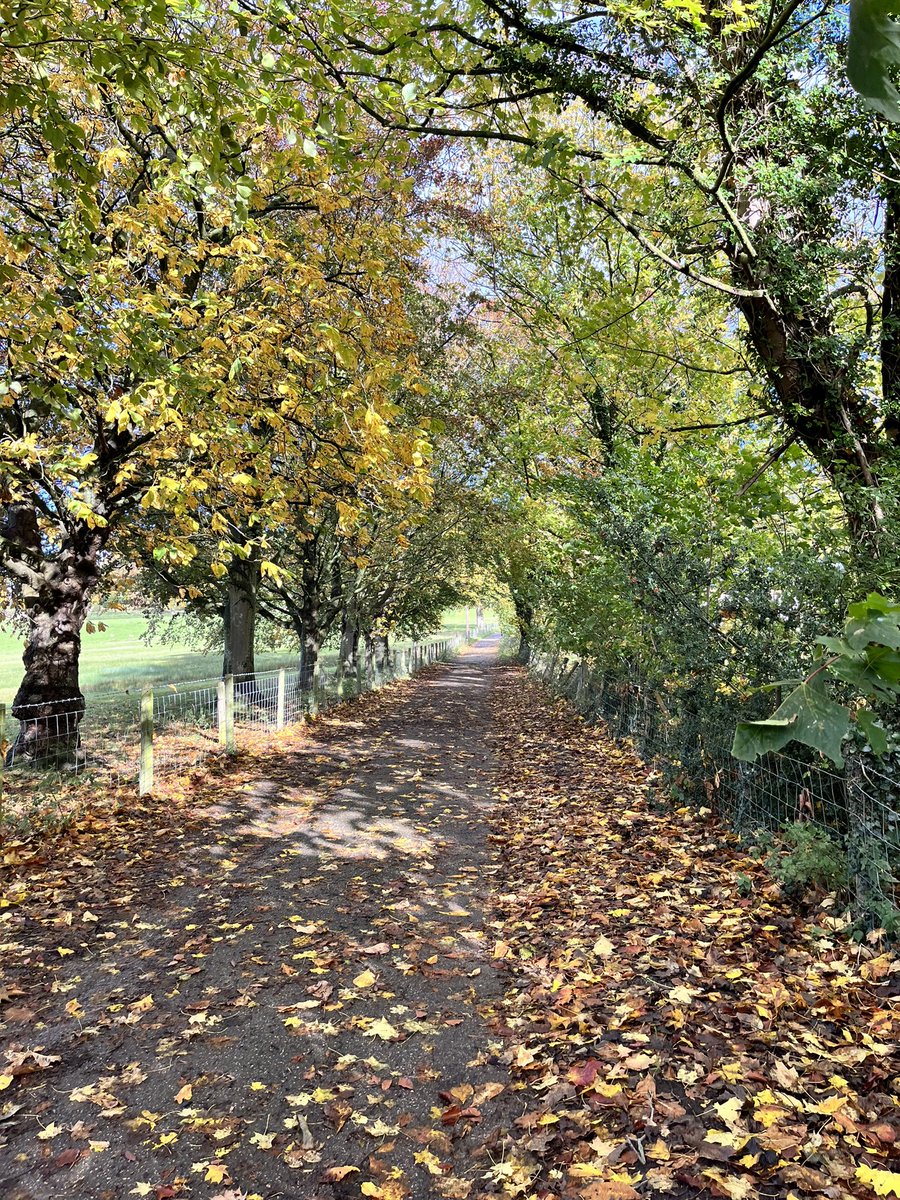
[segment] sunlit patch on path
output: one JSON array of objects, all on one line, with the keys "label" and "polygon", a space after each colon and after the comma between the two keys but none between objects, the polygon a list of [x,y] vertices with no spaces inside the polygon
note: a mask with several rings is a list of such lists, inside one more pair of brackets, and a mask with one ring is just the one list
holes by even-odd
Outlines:
[{"label": "sunlit patch on path", "polygon": [[[98,837],[85,868],[58,866],[11,919],[0,1001],[6,999],[11,1103],[0,1132],[8,1141],[0,1177],[4,1200],[204,1196],[426,1197],[474,1197],[488,1189],[514,1114],[501,1033],[491,1026],[490,1010],[501,989],[482,915],[496,867],[486,824],[492,766],[486,735],[495,646],[489,645],[322,719],[274,753],[241,759],[189,800],[187,827],[137,852]],[[128,867],[106,886],[122,858]],[[84,887],[71,888],[82,869]]]}]

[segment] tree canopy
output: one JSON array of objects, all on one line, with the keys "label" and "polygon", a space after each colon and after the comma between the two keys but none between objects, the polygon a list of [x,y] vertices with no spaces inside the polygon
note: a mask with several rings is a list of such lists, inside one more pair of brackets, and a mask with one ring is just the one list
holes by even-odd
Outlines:
[{"label": "tree canopy", "polygon": [[340,638],[348,664],[363,640],[426,629],[448,602],[497,588],[530,650],[575,652],[619,670],[640,669],[670,689],[702,687],[730,722],[768,680],[811,669],[816,636],[835,629],[848,599],[895,587],[900,377],[897,148],[891,117],[890,51],[876,48],[872,6],[855,7],[849,49],[845,14],[799,1],[708,6],[657,1],[594,10],[495,0],[389,7],[360,0],[340,5],[242,4],[44,5],[6,15],[0,209],[4,329],[0,419],[4,512],[0,545],[10,597],[30,630],[17,713],[79,707],[78,644],[90,603],[130,579],[159,606],[182,605],[226,637],[225,664],[251,671],[257,616],[301,645],[310,671],[326,641]]}]

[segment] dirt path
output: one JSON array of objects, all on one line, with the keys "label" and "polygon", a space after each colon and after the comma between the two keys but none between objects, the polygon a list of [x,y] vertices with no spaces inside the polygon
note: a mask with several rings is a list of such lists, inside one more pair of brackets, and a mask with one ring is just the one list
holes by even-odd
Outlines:
[{"label": "dirt path", "polygon": [[174,825],[154,846],[121,844],[108,862],[75,855],[68,872],[80,903],[60,894],[13,910],[1,983],[14,1079],[0,1099],[14,1102],[1,1124],[0,1193],[8,1200],[189,1196],[334,1197],[466,1196],[496,1156],[512,1102],[500,1041],[476,1010],[500,992],[481,915],[495,863],[485,822],[489,801],[488,696],[496,644],[485,643],[454,661],[322,720],[298,746],[272,759],[271,772],[224,793],[185,830]]},{"label": "dirt path", "polygon": [[852,942],[835,897],[784,898],[764,863],[704,809],[679,806],[648,777],[648,767],[514,667],[496,667],[494,646],[483,647],[337,711],[271,750],[211,767],[181,799],[96,811],[48,850],[40,840],[3,847],[9,882],[0,910],[0,1001],[7,1066],[0,1065],[0,1196],[5,1200],[182,1200],[446,1198],[450,1200],[713,1200],[867,1200],[900,1194],[900,959],[878,931]]}]

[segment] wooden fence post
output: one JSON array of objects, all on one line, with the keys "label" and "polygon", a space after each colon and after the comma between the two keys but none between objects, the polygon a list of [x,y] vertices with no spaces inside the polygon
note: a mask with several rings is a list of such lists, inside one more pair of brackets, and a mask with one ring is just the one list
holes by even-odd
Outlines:
[{"label": "wooden fence post", "polygon": [[283,730],[285,723],[286,674],[285,668],[278,669],[277,682],[276,711],[276,717],[275,724],[276,730]]},{"label": "wooden fence post", "polygon": [[0,703],[0,810],[2,807],[5,759],[6,759],[7,747],[5,736],[6,718],[6,703]]},{"label": "wooden fence post", "polygon": [[218,732],[220,745],[224,746],[228,752],[235,750],[234,701],[234,677],[231,673],[219,681],[217,691]]},{"label": "wooden fence post", "polygon": [[154,784],[154,716],[153,693],[152,688],[144,691],[141,698],[140,713],[140,754],[139,777],[139,795],[143,796],[152,792]]},{"label": "wooden fence post", "polygon": [[235,739],[235,679],[233,674],[228,674],[225,681],[226,711],[226,749],[233,752],[236,746]]}]

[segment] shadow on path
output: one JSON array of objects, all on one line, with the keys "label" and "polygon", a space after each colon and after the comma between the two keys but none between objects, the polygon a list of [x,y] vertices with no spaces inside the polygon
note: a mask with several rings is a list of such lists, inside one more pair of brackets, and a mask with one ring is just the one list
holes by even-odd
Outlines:
[{"label": "shadow on path", "polygon": [[221,794],[198,812],[196,829],[176,847],[159,846],[167,877],[160,904],[147,903],[140,891],[89,912],[75,895],[62,901],[71,917],[25,922],[2,979],[22,1018],[3,1027],[14,1053],[50,1056],[41,1069],[15,1077],[14,1110],[0,1125],[6,1137],[0,1192],[11,1200],[201,1196],[288,1196],[475,1197],[483,1193],[513,1112],[499,1037],[478,1014],[500,992],[480,915],[495,864],[486,833],[491,756],[485,739],[495,643],[490,641],[389,690],[333,712],[236,790],[223,778]]}]

